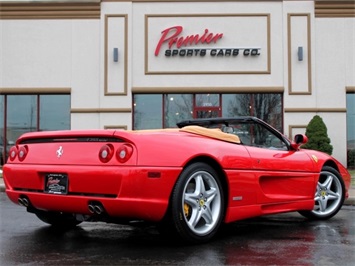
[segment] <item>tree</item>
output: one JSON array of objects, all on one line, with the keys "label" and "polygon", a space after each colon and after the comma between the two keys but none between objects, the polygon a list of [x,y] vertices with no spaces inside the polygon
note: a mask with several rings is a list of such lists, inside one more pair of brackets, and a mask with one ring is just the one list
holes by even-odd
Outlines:
[{"label": "tree", "polygon": [[321,117],[317,115],[315,115],[312,119],[307,126],[306,131],[306,133],[305,133],[308,138],[308,142],[304,145],[301,147],[307,149],[311,149],[321,151],[331,155],[333,150],[333,146],[330,143],[330,139],[328,136],[327,132],[327,128]]}]

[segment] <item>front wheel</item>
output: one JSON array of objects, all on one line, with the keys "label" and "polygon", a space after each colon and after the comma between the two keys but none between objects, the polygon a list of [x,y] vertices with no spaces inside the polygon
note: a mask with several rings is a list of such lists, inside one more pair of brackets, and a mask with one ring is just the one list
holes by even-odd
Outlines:
[{"label": "front wheel", "polygon": [[314,220],[325,220],[335,216],[342,206],[345,199],[345,186],[343,181],[338,171],[331,167],[325,166],[322,170],[320,174],[319,179],[316,190],[314,199],[315,203],[314,209],[311,211],[300,211],[299,213],[305,217]]},{"label": "front wheel", "polygon": [[204,163],[194,163],[183,170],[174,188],[172,195],[172,206],[171,204],[173,226],[181,238],[186,241],[194,243],[200,243],[208,241],[215,235],[219,228],[223,219],[225,210],[224,201],[223,189],[217,173],[212,167]]}]

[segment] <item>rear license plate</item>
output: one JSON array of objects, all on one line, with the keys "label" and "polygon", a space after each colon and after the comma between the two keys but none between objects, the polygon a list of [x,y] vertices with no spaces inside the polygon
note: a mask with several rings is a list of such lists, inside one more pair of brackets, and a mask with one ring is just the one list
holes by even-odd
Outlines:
[{"label": "rear license plate", "polygon": [[47,193],[56,194],[67,194],[68,192],[68,178],[66,174],[46,174],[45,179],[44,191]]}]

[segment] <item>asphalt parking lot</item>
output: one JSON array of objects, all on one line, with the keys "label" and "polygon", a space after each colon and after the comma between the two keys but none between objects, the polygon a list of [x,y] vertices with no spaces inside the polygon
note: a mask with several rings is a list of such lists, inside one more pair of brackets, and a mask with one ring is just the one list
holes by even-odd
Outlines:
[{"label": "asphalt parking lot", "polygon": [[66,230],[58,230],[42,222],[33,214],[26,212],[25,208],[12,203],[7,197],[5,193],[0,193],[0,247],[0,265],[10,266],[15,265],[35,266],[40,265],[190,265],[282,265],[333,265],[352,266],[355,259],[355,206],[343,206],[337,215],[330,220],[322,221],[309,221],[297,213],[289,213],[260,217],[236,222],[225,226],[213,240],[205,244],[197,245],[178,244],[170,237],[164,237],[160,235],[155,227],[150,225],[136,227],[112,224],[84,222],[74,229]]}]

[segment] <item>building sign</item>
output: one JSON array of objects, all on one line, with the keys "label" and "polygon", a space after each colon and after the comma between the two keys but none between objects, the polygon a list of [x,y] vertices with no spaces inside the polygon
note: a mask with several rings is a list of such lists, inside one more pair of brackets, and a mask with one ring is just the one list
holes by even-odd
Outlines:
[{"label": "building sign", "polygon": [[216,44],[223,37],[223,33],[213,33],[208,30],[210,29],[205,29],[202,34],[196,34],[184,36],[183,33],[183,26],[174,26],[163,30],[161,37],[156,47],[155,51],[155,55],[158,56],[164,44],[168,46],[168,49],[166,49],[164,55],[168,57],[173,57],[177,56],[182,57],[189,57],[200,56],[202,57],[207,55],[214,56],[224,56],[228,57],[231,56],[235,57],[241,54],[245,56],[256,56],[260,55],[260,48],[242,48],[238,47],[228,48],[213,48],[208,47],[202,48],[198,48],[199,45],[207,44],[210,45]]},{"label": "building sign", "polygon": [[146,25],[145,70],[145,74],[263,74],[270,73],[270,16],[267,14],[248,14],[246,15],[190,15],[177,16],[173,15],[166,16],[162,15],[147,15],[145,21]]}]

